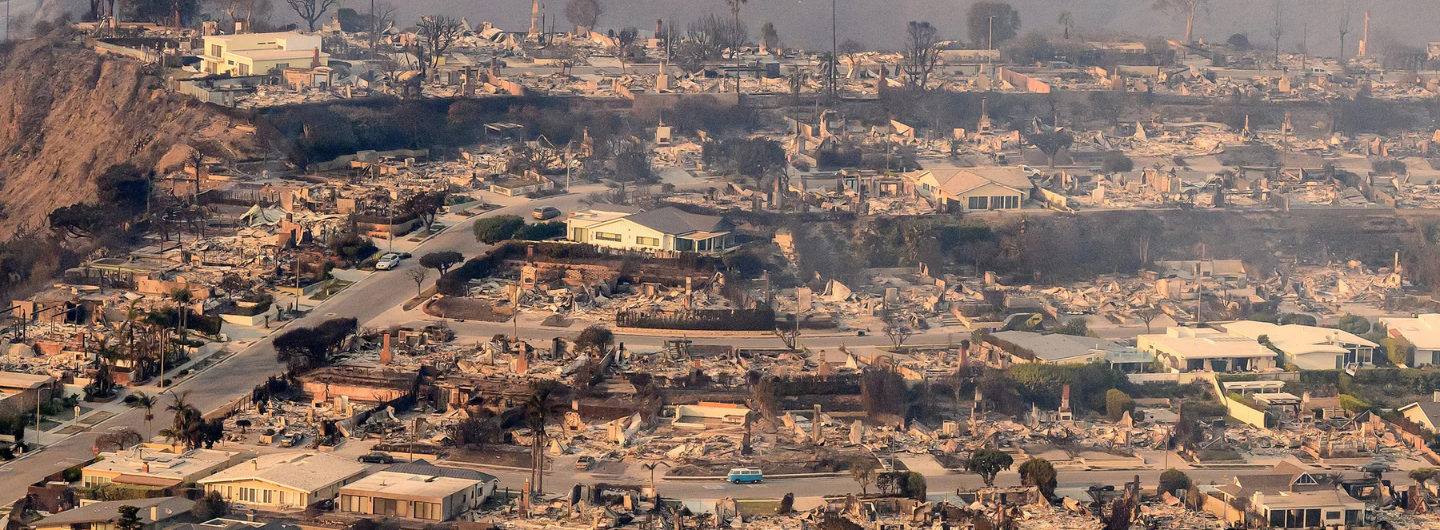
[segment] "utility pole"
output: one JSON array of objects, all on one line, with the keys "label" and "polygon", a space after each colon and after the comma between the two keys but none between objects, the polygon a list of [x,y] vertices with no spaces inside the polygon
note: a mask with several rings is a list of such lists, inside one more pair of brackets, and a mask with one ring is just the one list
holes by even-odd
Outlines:
[{"label": "utility pole", "polygon": [[1358,50],[1358,57],[1365,57],[1367,54],[1368,41],[1370,17],[1369,11],[1367,10],[1364,15],[1364,24],[1362,34],[1362,38]]},{"label": "utility pole", "polygon": [[990,16],[988,25],[989,29],[989,34],[987,41],[987,51],[993,51],[993,23],[995,16]]},{"label": "utility pole", "polygon": [[830,85],[832,98],[838,94],[837,78],[838,58],[837,29],[836,6],[836,0],[832,0],[832,47],[831,64],[829,65],[830,75]]}]

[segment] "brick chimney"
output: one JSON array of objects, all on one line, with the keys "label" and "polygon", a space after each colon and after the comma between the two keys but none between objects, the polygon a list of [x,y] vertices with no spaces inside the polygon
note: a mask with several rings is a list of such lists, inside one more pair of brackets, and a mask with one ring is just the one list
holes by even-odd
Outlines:
[{"label": "brick chimney", "polygon": [[310,67],[312,69],[317,68],[322,65],[320,62],[320,48],[316,46],[313,50],[312,61]]},{"label": "brick chimney", "polygon": [[380,352],[380,365],[387,365],[391,363],[393,358],[393,354],[391,346],[391,335],[387,332],[383,337],[383,344],[382,349]]}]

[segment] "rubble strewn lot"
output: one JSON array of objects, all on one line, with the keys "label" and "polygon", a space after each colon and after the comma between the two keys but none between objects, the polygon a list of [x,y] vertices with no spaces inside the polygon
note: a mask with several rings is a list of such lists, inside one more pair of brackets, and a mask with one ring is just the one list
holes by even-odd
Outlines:
[{"label": "rubble strewn lot", "polygon": [[[530,32],[436,14],[409,24],[348,10],[307,22],[311,30],[259,34],[207,20],[199,29],[123,23],[98,12],[68,40],[164,74],[147,90],[228,116],[159,151],[154,164],[97,168],[95,201],[55,208],[26,240],[37,255],[0,254],[0,279],[13,298],[0,352],[0,457],[26,478],[42,463],[70,466],[32,484],[10,512],[15,523],[43,530],[93,524],[185,530],[297,525],[364,530],[402,528],[775,528],[1153,529],[1437,527],[1440,307],[1432,297],[1440,280],[1440,162],[1433,158],[1436,78],[1363,53],[1344,62],[1215,43],[1137,42],[1102,34],[1053,42],[1040,31],[989,51],[941,40],[900,54],[837,46],[840,57],[779,47],[771,25],[759,46],[720,46],[726,17],[710,17],[680,29],[554,32],[538,1]],[[104,503],[144,501],[194,515],[168,521]],[[197,454],[225,462],[177,483]]]}]

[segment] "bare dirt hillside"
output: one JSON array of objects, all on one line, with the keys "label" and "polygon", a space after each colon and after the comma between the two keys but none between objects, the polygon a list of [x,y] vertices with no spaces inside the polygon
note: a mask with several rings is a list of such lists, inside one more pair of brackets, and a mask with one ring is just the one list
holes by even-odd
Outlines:
[{"label": "bare dirt hillside", "polygon": [[57,33],[0,49],[0,242],[26,231],[46,228],[46,217],[53,209],[95,199],[94,178],[110,166],[127,161],[143,169],[155,168],[172,147],[189,143],[193,137],[212,135],[230,120],[183,96],[165,93],[160,79],[146,73],[144,65],[132,59],[99,55],[73,37]]}]

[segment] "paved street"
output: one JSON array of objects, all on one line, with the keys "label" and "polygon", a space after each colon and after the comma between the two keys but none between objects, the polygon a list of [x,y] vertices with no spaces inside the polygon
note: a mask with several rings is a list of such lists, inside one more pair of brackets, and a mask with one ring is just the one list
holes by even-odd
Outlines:
[{"label": "paved street", "polygon": [[[283,365],[277,362],[271,343],[272,334],[258,341],[212,368],[177,383],[168,392],[189,392],[188,400],[202,411],[210,411],[228,404],[270,376],[283,371]],[[398,270],[373,274],[326,300],[304,317],[288,324],[294,326],[312,326],[331,318],[354,317],[363,325],[388,309],[413,297],[415,285],[402,277],[405,269],[419,266],[416,259],[409,259]],[[49,444],[43,450],[0,466],[0,483],[17,485],[33,483],[63,468],[92,458],[95,437],[109,430],[132,428],[142,433],[146,431],[142,412],[127,409],[90,430],[53,441],[49,435],[41,440]],[[585,192],[593,191],[577,187],[577,193],[507,206],[459,223],[415,248],[415,254],[440,250],[457,250],[469,257],[484,251],[489,247],[475,241],[469,227],[476,218],[504,214],[528,216],[535,205],[553,205],[567,211],[575,207]],[[7,505],[25,494],[23,487],[0,487],[0,502]],[[164,424],[166,415],[157,410],[155,425]],[[290,302],[281,295],[276,303]],[[33,429],[27,429],[27,437],[34,437]]]},{"label": "paved street", "polygon": [[[418,259],[409,259],[398,270],[362,275],[357,283],[315,306],[308,315],[288,325],[311,326],[330,318],[355,317],[362,326],[378,326],[431,318],[417,311],[404,312],[399,306],[414,295],[415,285],[402,276],[407,269],[418,266]],[[41,440],[47,445],[43,450],[0,466],[0,483],[18,486],[0,489],[0,502],[9,504],[25,493],[19,485],[32,483],[67,466],[87,461],[93,456],[94,437],[107,431],[126,428],[147,432],[140,412],[110,404],[106,408],[117,413],[90,430],[63,437],[47,433]],[[188,392],[188,400],[207,413],[230,403],[268,377],[284,371],[271,346],[271,334],[260,339],[219,364],[177,383],[169,392]],[[778,497],[786,493],[808,496],[860,491],[857,484],[848,476],[799,479],[773,479],[756,485],[731,485],[718,480],[661,480],[663,495],[697,500],[726,497]],[[511,205],[468,219],[447,215],[448,230],[414,247],[398,240],[396,250],[409,250],[417,256],[439,250],[457,250],[469,258],[487,250],[489,246],[475,241],[470,228],[476,218],[504,214],[527,216],[535,205],[552,205],[566,212],[576,208],[588,189],[578,188],[576,193],[537,201],[511,200]],[[546,488],[549,492],[562,491],[575,483],[602,480],[633,483],[644,482],[634,470],[625,477],[575,473],[570,465],[557,465],[547,477]],[[888,338],[877,334],[861,337],[854,334],[831,333],[802,336],[802,344],[813,349],[888,345]],[[1083,488],[1093,482],[1118,483],[1132,478],[1137,471],[1085,471],[1085,481],[1071,482],[1079,475],[1061,472],[1061,484]],[[977,475],[940,474],[927,477],[932,494],[982,485]],[[511,323],[450,322],[461,336],[480,337],[512,331]],[[757,335],[747,338],[694,338],[696,343],[781,347],[780,339]],[[560,329],[539,327],[538,320],[521,323],[522,336],[539,339],[578,333],[583,326]],[[634,345],[661,346],[667,334],[620,335],[616,339]],[[524,471],[486,469],[512,488],[522,486],[528,473]],[[960,340],[961,335],[936,331],[912,338],[910,344],[941,343]],[[1231,472],[1195,470],[1192,475],[1199,482],[1219,481]],[[1000,475],[1000,484],[1018,484],[1018,476],[1012,472]],[[1150,483],[1158,476],[1158,469],[1137,472]],[[154,430],[167,421],[164,413],[157,413]],[[290,302],[282,297],[277,303]]]}]

